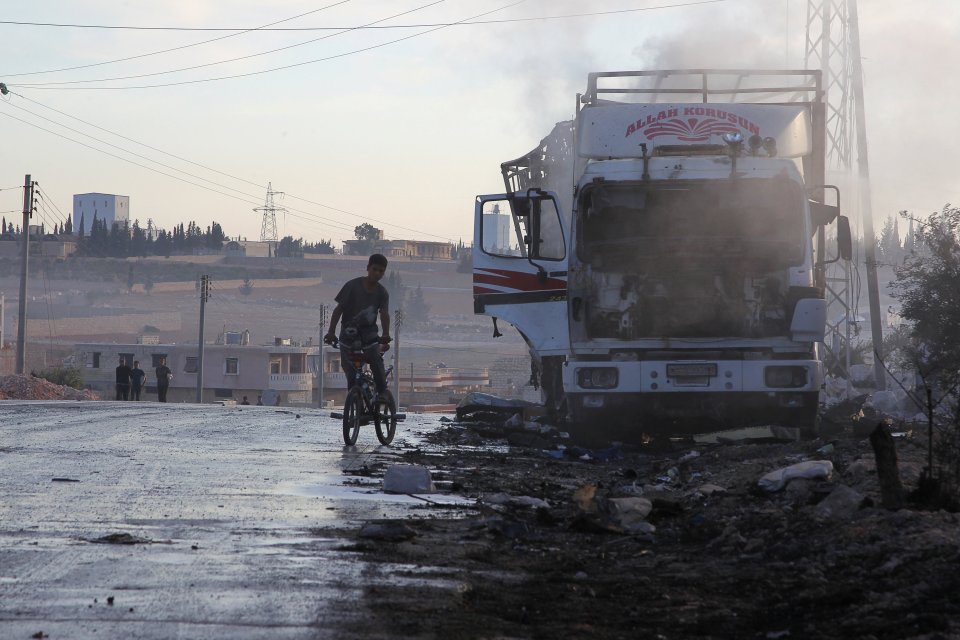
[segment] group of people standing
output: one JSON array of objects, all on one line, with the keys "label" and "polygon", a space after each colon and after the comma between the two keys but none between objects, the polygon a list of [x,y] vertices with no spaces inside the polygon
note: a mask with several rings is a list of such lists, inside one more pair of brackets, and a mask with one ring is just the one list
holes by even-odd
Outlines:
[{"label": "group of people standing", "polygon": [[[132,367],[126,364],[125,359],[121,357],[116,370],[116,400],[140,400],[140,396],[146,380],[146,374],[140,367],[140,362],[134,359]],[[172,373],[166,365],[166,358],[160,358],[159,364],[155,369],[158,402],[166,402],[166,398]]]}]

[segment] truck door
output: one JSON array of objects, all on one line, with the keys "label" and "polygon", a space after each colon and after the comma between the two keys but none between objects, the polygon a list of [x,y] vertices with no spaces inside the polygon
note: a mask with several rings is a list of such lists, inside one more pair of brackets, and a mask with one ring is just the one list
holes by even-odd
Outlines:
[{"label": "truck door", "polygon": [[476,200],[473,254],[473,293],[476,313],[492,316],[515,325],[539,356],[565,355],[569,349],[567,302],[567,255],[566,240],[569,236],[559,212],[555,195],[549,192],[532,190],[519,193],[478,196]]}]

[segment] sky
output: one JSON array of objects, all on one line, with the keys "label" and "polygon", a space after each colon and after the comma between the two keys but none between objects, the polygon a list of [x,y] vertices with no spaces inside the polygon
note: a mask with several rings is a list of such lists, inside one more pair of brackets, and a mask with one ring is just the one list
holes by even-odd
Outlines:
[{"label": "sky", "polygon": [[[499,163],[526,154],[559,121],[573,117],[576,93],[583,91],[590,71],[709,67],[802,68],[804,64],[807,0],[415,0],[219,0],[46,0],[35,3],[5,3],[0,21],[88,25],[81,27],[0,24],[0,79],[12,92],[0,99],[0,212],[18,224],[24,175],[30,173],[43,194],[38,217],[49,224],[70,212],[74,193],[103,192],[130,196],[131,217],[165,228],[193,219],[203,228],[216,220],[228,235],[259,240],[268,183],[276,192],[278,234],[332,242],[338,247],[364,221],[384,230],[386,238],[471,242],[474,195],[503,192]],[[922,217],[960,199],[954,148],[960,137],[960,122],[953,107],[960,102],[960,82],[950,62],[960,60],[960,3],[944,0],[860,0],[859,13],[874,226],[903,209]]]}]

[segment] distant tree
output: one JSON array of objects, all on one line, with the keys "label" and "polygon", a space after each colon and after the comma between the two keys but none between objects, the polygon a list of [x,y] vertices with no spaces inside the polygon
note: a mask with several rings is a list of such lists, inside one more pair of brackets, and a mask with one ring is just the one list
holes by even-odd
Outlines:
[{"label": "distant tree", "polygon": [[472,250],[463,246],[458,252],[459,256],[457,267],[457,273],[471,273],[473,269]]},{"label": "distant tree", "polygon": [[372,253],[375,240],[376,241],[382,237],[382,231],[368,223],[364,223],[355,227],[354,231],[356,239],[359,241],[355,247],[355,253],[362,255]]},{"label": "distant tree", "polygon": [[313,244],[306,243],[303,248],[305,253],[326,254],[333,254],[336,252],[331,240],[322,240]]},{"label": "distant tree", "polygon": [[82,237],[85,235],[85,224],[84,215],[82,212],[79,224],[79,233],[78,235]]},{"label": "distant tree", "polygon": [[135,284],[134,266],[131,263],[128,267],[127,284],[128,291],[132,291]]},{"label": "distant tree", "polygon": [[409,328],[420,329],[426,327],[429,323],[430,306],[426,302],[423,294],[422,287],[418,284],[417,288],[411,292],[406,302],[403,307],[404,311],[404,322]]},{"label": "distant tree", "polygon": [[64,228],[65,233],[69,234],[73,234],[73,230],[72,217],[68,216],[65,223]]},{"label": "distant tree", "polygon": [[138,220],[135,220],[132,227],[130,242],[129,253],[133,256],[146,257],[148,250],[148,241],[145,230],[140,227]]},{"label": "distant tree", "polygon": [[364,223],[354,228],[355,237],[359,240],[367,240],[374,241],[380,239],[382,234],[382,231],[368,223]]},{"label": "distant tree", "polygon": [[878,247],[882,261],[888,264],[895,265],[899,263],[902,258],[902,246],[899,234],[898,222],[897,218],[893,216],[889,216],[886,220],[879,239],[878,240]]},{"label": "distant tree", "polygon": [[159,231],[154,242],[154,255],[161,255],[168,258],[171,254],[173,249],[173,243],[170,232],[164,231]]},{"label": "distant tree", "polygon": [[205,244],[207,248],[215,250],[220,250],[227,238],[222,229],[221,225],[214,221],[208,229],[205,235]]},{"label": "distant tree", "polygon": [[144,274],[143,285],[145,292],[149,295],[154,287],[154,282],[152,277],[149,271]]},{"label": "distant tree", "polygon": [[240,292],[243,296],[248,297],[252,293],[254,288],[253,281],[249,278],[244,278],[243,283],[238,288]]},{"label": "distant tree", "polygon": [[292,236],[286,236],[280,240],[277,246],[275,255],[277,257],[288,258],[303,257],[304,252],[303,247],[303,240],[302,238],[294,240]]},{"label": "distant tree", "polygon": [[401,274],[395,270],[390,270],[383,283],[390,296],[390,307],[395,309],[398,308],[404,308],[404,302],[407,292],[402,280]]}]

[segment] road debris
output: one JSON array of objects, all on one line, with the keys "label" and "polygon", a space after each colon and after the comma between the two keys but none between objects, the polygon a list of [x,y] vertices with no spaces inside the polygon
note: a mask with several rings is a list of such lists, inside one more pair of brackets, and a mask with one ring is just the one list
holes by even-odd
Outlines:
[{"label": "road debris", "polygon": [[383,481],[383,489],[384,493],[403,494],[413,494],[434,493],[436,489],[432,481],[429,469],[423,466],[415,465],[391,465],[385,469]]}]

